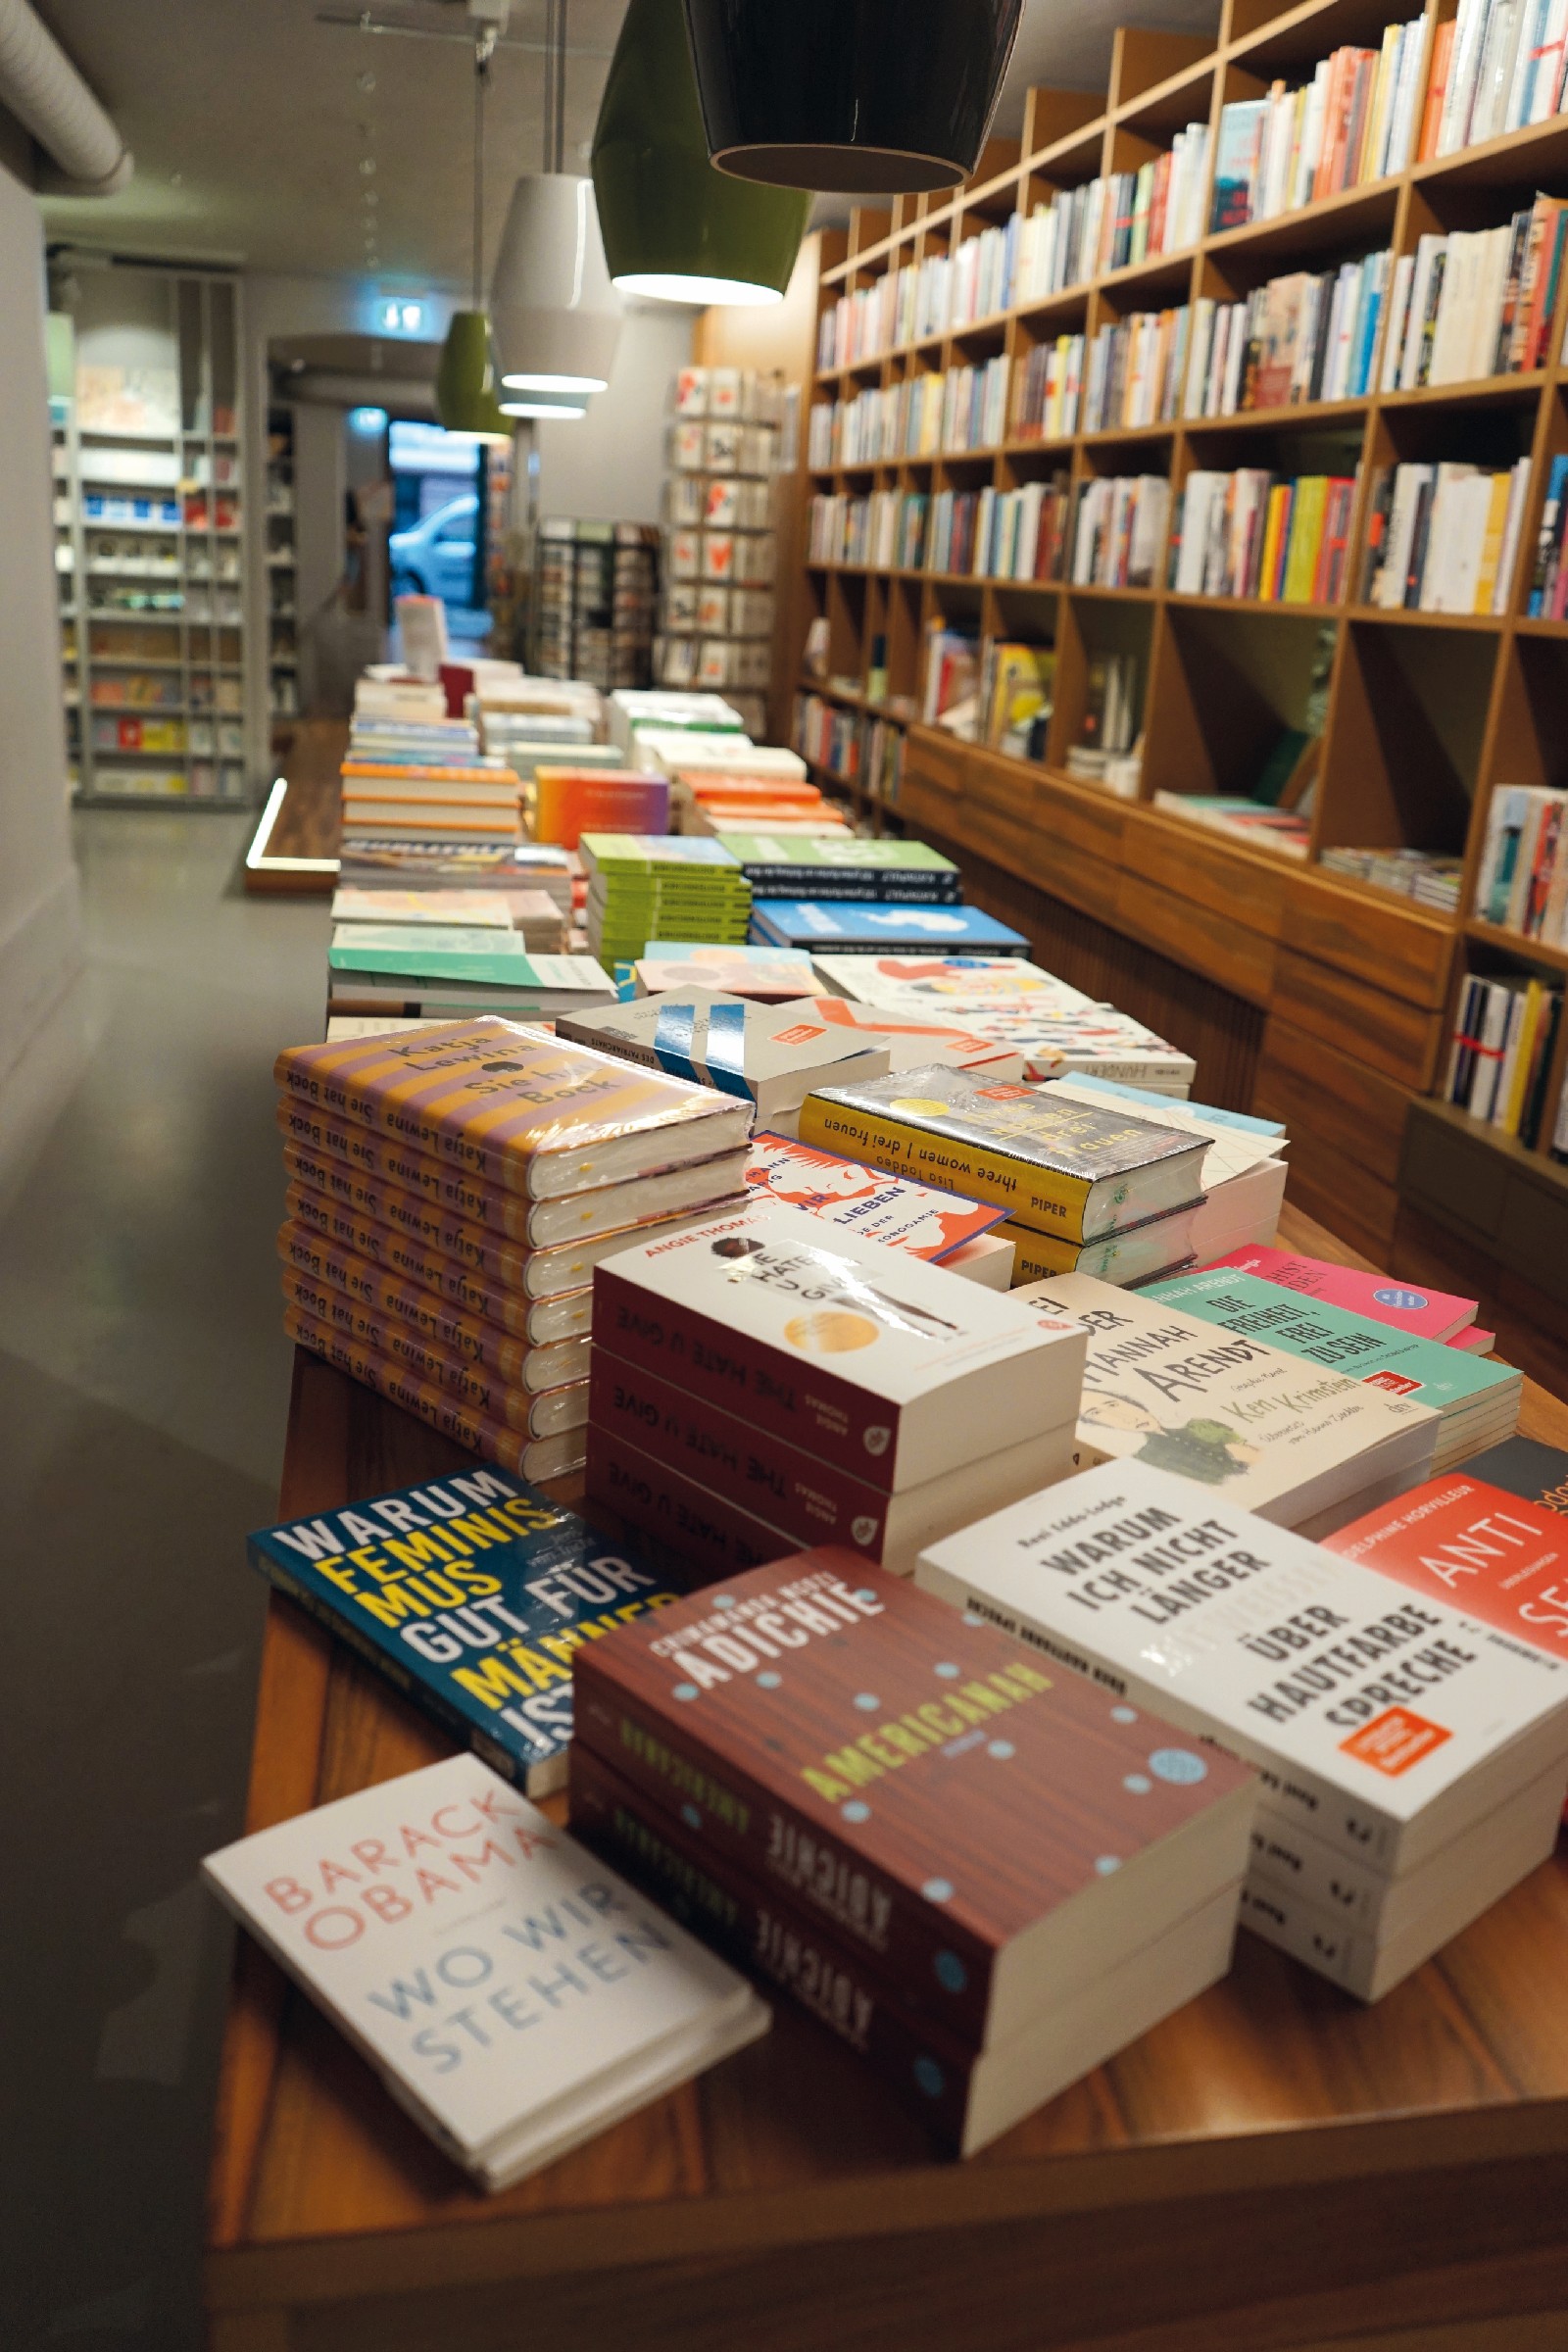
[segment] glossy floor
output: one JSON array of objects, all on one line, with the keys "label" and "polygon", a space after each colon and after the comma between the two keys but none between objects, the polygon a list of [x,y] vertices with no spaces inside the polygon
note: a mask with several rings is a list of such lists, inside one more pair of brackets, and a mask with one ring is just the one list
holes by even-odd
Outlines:
[{"label": "glossy floor", "polygon": [[196,2261],[227,1932],[194,1879],[199,1856],[239,1829],[263,1595],[242,1558],[245,1532],[272,1517],[288,1380],[273,1244],[282,1186],[270,1067],[277,1046],[320,1034],[326,903],[244,902],[232,880],[249,821],[201,813],[109,811],[79,820],[88,970],[66,1022],[85,1050],[70,1099],[0,1202],[0,1425],[6,1506],[0,1525],[0,1773],[7,1790],[4,1981],[7,2195],[0,2202],[0,2343],[13,2352],[65,2343],[88,2352],[194,2352],[199,2342]]}]

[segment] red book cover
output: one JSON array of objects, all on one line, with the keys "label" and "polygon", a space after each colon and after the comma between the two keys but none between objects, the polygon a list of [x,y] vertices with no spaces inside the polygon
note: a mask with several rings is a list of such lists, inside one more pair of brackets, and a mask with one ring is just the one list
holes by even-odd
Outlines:
[{"label": "red book cover", "polygon": [[1337,1264],[1261,1244],[1248,1244],[1211,1262],[1226,1266],[1424,1339],[1443,1344],[1474,1321],[1477,1301],[1397,1281],[1385,1275]]},{"label": "red book cover", "polygon": [[586,1435],[585,1497],[639,1529],[685,1564],[692,1580],[705,1583],[736,1575],[784,1556],[797,1546],[797,1540],[766,1523],[732,1494],[716,1493],[671,1465],[664,1456],[630,1443],[619,1430],[591,1422]]},{"label": "red book cover", "polygon": [[1416,160],[1423,163],[1432,160],[1436,155],[1455,30],[1455,19],[1449,18],[1439,24],[1434,41],[1431,71],[1420,132]]},{"label": "red book cover", "polygon": [[1247,1771],[1217,1749],[1198,1745],[1075,1675],[1058,1676],[1020,1642],[840,1549],[820,1548],[776,1561],[664,1609],[647,1631],[631,1624],[583,1649],[575,1661],[575,1737],[702,1838],[705,1849],[739,1866],[849,1937],[888,1984],[972,2041],[1002,2040],[1038,2015],[1045,1997],[1153,1938],[1167,1920],[1245,1873],[1252,1795]]},{"label": "red book cover", "polygon": [[1462,1472],[1425,1483],[1324,1539],[1324,1547],[1442,1599],[1484,1622],[1561,1656],[1568,1655],[1568,1521],[1537,1504]]}]

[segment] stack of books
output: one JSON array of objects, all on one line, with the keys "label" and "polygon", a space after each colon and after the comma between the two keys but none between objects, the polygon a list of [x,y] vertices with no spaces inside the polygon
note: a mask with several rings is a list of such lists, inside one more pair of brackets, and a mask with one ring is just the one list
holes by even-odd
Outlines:
[{"label": "stack of books", "polygon": [[738,773],[682,766],[671,781],[675,810],[674,829],[684,832],[720,834],[732,830],[804,831],[815,837],[850,838],[849,831],[838,809],[829,803],[817,786],[803,778]]},{"label": "stack of books", "polygon": [[1439,1417],[1431,1472],[1439,1477],[1482,1448],[1512,1436],[1516,1430],[1522,1382],[1519,1372],[1315,1298],[1307,1298],[1259,1277],[1229,1269],[1211,1268],[1153,1283],[1147,1295],[1247,1339],[1257,1338],[1291,1355],[1346,1373],[1381,1391],[1429,1404]]},{"label": "stack of books", "polygon": [[578,1729],[569,1769],[571,1828],[720,1948],[736,1955],[836,2033],[953,2153],[971,2154],[1226,1971],[1256,1794],[1250,1771],[1148,1720],[1131,1722],[1073,1676],[1048,1673],[1024,1645],[827,1546],[776,1561],[660,1612],[656,1630],[634,1624],[578,1652]]},{"label": "stack of books", "polygon": [[465,719],[371,714],[357,709],[342,768],[342,841],[349,848],[362,839],[436,839],[456,843],[510,844],[517,839],[517,779],[512,768],[480,752],[476,727]]},{"label": "stack of books", "polygon": [[1171,573],[1176,594],[1297,604],[1336,603],[1343,592],[1355,485],[1353,477],[1311,475],[1283,480],[1265,468],[1244,467],[1229,471],[1196,469],[1188,476],[1178,512]]},{"label": "stack of books", "polygon": [[1568,615],[1568,565],[1562,561],[1568,520],[1568,454],[1553,456],[1536,544],[1528,605],[1529,616],[1561,619]]},{"label": "stack of books", "polygon": [[733,858],[711,837],[596,833],[583,835],[578,848],[588,876],[586,923],[590,951],[602,959],[630,961],[643,956],[651,939],[739,945],[746,943],[752,906],[751,887]]},{"label": "stack of books", "polygon": [[585,1340],[596,1261],[637,1230],[659,1229],[743,1196],[750,1104],[498,1020],[479,1020],[284,1051],[276,1063],[291,1215],[281,1240],[289,1334],[383,1395],[525,1478],[556,1476],[581,1463],[587,1405]]},{"label": "stack of books", "polygon": [[766,831],[722,831],[716,837],[747,877],[757,901],[860,902],[954,906],[961,903],[961,881],[957,865],[920,840],[775,836]]},{"label": "stack of books", "polygon": [[1426,55],[1426,18],[1418,14],[1407,23],[1386,25],[1380,51],[1344,46],[1318,62],[1311,80],[1294,88],[1276,79],[1264,97],[1236,100],[1221,109],[1210,218],[1211,233],[1274,218],[1404,169],[1414,149],[1423,101],[1422,70]]},{"label": "stack of books", "polygon": [[1539,0],[1529,9],[1509,5],[1507,0],[1461,0],[1455,15],[1436,26],[1418,157],[1423,162],[1544,120],[1562,111],[1568,58],[1564,43],[1568,24],[1558,0]]},{"label": "stack of books", "polygon": [[799,1119],[801,1140],[887,1170],[947,1185],[1007,1212],[1006,1233],[1031,1268],[1075,1268],[1089,1246],[1142,1226],[1147,1252],[1156,1268],[1192,1261],[1192,1219],[1201,1200],[1205,1135],[1128,1115],[1119,1103],[1075,1100],[1060,1089],[1000,1085],[956,1068],[929,1065],[880,1079],[819,1088],[808,1097]]},{"label": "stack of books", "polygon": [[1476,1354],[1490,1353],[1495,1335],[1476,1329],[1477,1300],[1396,1281],[1388,1275],[1312,1258],[1308,1255],[1254,1243],[1203,1259],[1206,1266],[1224,1266],[1383,1324],[1395,1331]]},{"label": "stack of books", "polygon": [[1509,469],[1494,471],[1464,463],[1404,463],[1381,470],[1374,483],[1368,524],[1361,601],[1383,609],[1496,615],[1508,610],[1530,485],[1530,459],[1521,457]]},{"label": "stack of books", "polygon": [[907,1574],[925,1530],[960,1528],[980,1512],[1066,1474],[1073,1451],[1086,1336],[1080,1326],[796,1208],[763,1203],[695,1228],[662,1246],[635,1246],[603,1260],[596,1272],[586,1493],[713,1578],[758,1564],[817,1536]]},{"label": "stack of books", "polygon": [[636,998],[606,1009],[557,1016],[557,1036],[752,1101],[759,1124],[785,1135],[794,1135],[805,1094],[825,1081],[883,1076],[891,1066],[885,1041],[824,1020],[814,999],[772,1006],[704,987]]},{"label": "stack of books", "polygon": [[1089,1008],[1095,1001],[1053,973],[1022,957],[935,954],[902,955],[814,955],[812,967],[833,992],[856,1002],[891,1011],[969,1014],[984,1004],[1005,1004],[1011,1010],[1015,1001],[1024,1000],[1037,1010],[1052,1013]]},{"label": "stack of books", "polygon": [[1013,1633],[1132,1715],[1148,1712],[1181,1726],[1210,1759],[1228,1750],[1256,1766],[1261,1784],[1242,1910],[1242,1924],[1366,2001],[1379,1998],[1551,1853],[1568,1775],[1568,1665],[1469,1618],[1429,1592],[1418,1603],[1396,1583],[1275,1527],[1224,1496],[1143,1462],[1112,1462],[927,1549],[917,1580],[960,1610]]},{"label": "stack of books", "polygon": [[549,895],[565,923],[571,919],[575,854],[553,847],[529,845],[463,845],[434,840],[374,837],[344,848],[339,866],[339,887],[371,890],[394,888],[401,893],[460,892],[503,895],[514,910],[520,896]]},{"label": "stack of books", "polygon": [[335,925],[328,953],[328,1013],[452,1017],[489,1011],[519,1019],[536,1019],[612,1003],[615,994],[612,980],[592,956],[531,953],[521,933],[481,927],[358,922]]},{"label": "stack of books", "polygon": [[[202,1874],[212,1891],[344,2034],[409,2116],[486,2191],[507,2188],[766,2032],[771,2014],[744,1980],[588,1853],[474,1756],[456,1756],[301,1814],[209,1855]],[[482,2025],[457,2039],[431,2028],[432,1986],[467,1971],[471,1984],[494,1980]],[[549,1974],[524,1960],[551,1934]],[[636,1966],[614,1960],[616,1936]],[[363,1858],[374,1855],[374,1883],[367,1884]]]},{"label": "stack of books", "polygon": [[[1286,1188],[1285,1130],[1277,1123],[1250,1118],[1093,1075],[1047,1081],[1050,1093],[1143,1120],[1156,1127],[1194,1133],[1205,1144],[1200,1172],[1203,1198],[1192,1208],[1121,1230],[1081,1247],[1072,1267],[1119,1287],[1136,1287],[1177,1270],[1182,1261],[1173,1252],[1190,1251],[1191,1261],[1205,1266],[1229,1251],[1273,1242]],[[1046,1277],[1061,1265],[1061,1244],[1009,1222],[1002,1231],[1015,1244],[1015,1280],[1022,1283]]]},{"label": "stack of books", "polygon": [[1023,935],[975,906],[959,904],[880,905],[858,902],[758,898],[753,905],[749,937],[754,944],[828,956],[859,955],[880,957],[933,951],[949,956],[1028,957],[1029,943]]},{"label": "stack of books", "polygon": [[624,755],[632,752],[638,733],[650,728],[664,732],[722,733],[743,743],[747,740],[741,714],[719,695],[713,693],[620,688],[609,696],[606,706],[607,739]]},{"label": "stack of books", "polygon": [[626,768],[542,762],[535,766],[532,785],[524,795],[524,816],[530,839],[577,851],[583,831],[660,835],[669,831],[670,788],[667,780]]},{"label": "stack of books", "polygon": [[1162,572],[1170,514],[1171,485],[1164,475],[1147,474],[1134,477],[1093,477],[1080,490],[1073,533],[1070,577],[1073,586],[1120,587],[1153,587]]},{"label": "stack of books", "polygon": [[[1517,1138],[1528,1149],[1535,1147],[1546,1119],[1553,1049],[1561,1018],[1563,987],[1533,978],[1513,977],[1493,979],[1472,974],[1462,984],[1445,1087],[1445,1099],[1477,1120]],[[1561,1153],[1566,1138],[1558,1133],[1555,1148]]]},{"label": "stack of books", "polygon": [[1042,1280],[1012,1294],[1053,1313],[1081,1317],[1092,1331],[1078,1437],[1079,1467],[1133,1458],[1223,1493],[1227,1502],[1316,1540],[1428,1476],[1439,1428],[1438,1413],[1416,1400],[1330,1369],[1303,1376],[1299,1359],[1259,1340],[1224,1333],[1151,1293],[1116,1289],[1083,1273]]},{"label": "stack of books", "polygon": [[544,889],[494,890],[452,888],[376,888],[360,885],[340,885],[332,897],[331,916],[334,926],[366,925],[514,932],[526,950],[556,955],[564,948],[567,918],[555,892]]},{"label": "stack of books", "polygon": [[1305,861],[1310,852],[1310,820],[1293,811],[1244,795],[1205,795],[1163,790],[1155,792],[1152,805],[1163,812],[1225,834],[1270,854]]},{"label": "stack of books", "polygon": [[1327,845],[1320,851],[1319,863],[1324,871],[1348,875],[1442,912],[1452,914],[1458,910],[1464,868],[1464,858],[1407,847],[1361,848],[1343,845]]},{"label": "stack of books", "polygon": [[1189,417],[1213,417],[1302,403],[1362,397],[1370,388],[1393,258],[1386,248],[1320,274],[1300,270],[1266,282],[1243,301],[1228,304],[1203,296],[1195,305],[1191,362],[1186,376],[1184,412]]},{"label": "stack of books", "polygon": [[1498,785],[1491,801],[1475,894],[1475,910],[1480,919],[1560,949],[1568,943],[1568,793],[1544,787]]},{"label": "stack of books", "polygon": [[1530,209],[1517,211],[1508,223],[1490,229],[1422,234],[1414,253],[1396,264],[1381,377],[1383,392],[1404,391],[1536,369],[1547,357],[1568,222],[1568,203],[1539,195]]}]

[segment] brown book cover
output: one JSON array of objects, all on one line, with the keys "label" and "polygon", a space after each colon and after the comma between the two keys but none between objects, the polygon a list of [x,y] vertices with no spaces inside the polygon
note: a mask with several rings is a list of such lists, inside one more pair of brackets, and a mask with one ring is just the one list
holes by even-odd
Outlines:
[{"label": "brown book cover", "polygon": [[822,1547],[764,1565],[595,1642],[576,1659],[575,1736],[703,1837],[704,1844],[826,1920],[867,1954],[882,1976],[973,2043],[1004,2039],[1033,2020],[1054,1992],[1152,1937],[1158,1923],[1244,1875],[1253,1795],[1248,1770],[1075,1677],[1059,1675],[1018,1642],[842,1550]]}]

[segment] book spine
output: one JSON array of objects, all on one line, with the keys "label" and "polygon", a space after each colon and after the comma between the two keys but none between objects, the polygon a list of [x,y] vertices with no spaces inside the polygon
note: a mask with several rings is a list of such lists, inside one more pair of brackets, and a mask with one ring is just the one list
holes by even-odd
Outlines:
[{"label": "book spine", "polygon": [[389,1274],[398,1275],[473,1315],[495,1323],[514,1336],[540,1346],[587,1328],[585,1308],[592,1293],[587,1284],[546,1299],[518,1295],[521,1261],[514,1261],[514,1281],[504,1289],[497,1280],[479,1281],[465,1260],[455,1259],[443,1246],[416,1239],[334,1205],[329,1199],[299,1182],[289,1186],[284,1201],[288,1218],[322,1240],[336,1245]]},{"label": "book spine", "polygon": [[1370,1998],[1378,1955],[1376,1942],[1369,1935],[1359,1934],[1330,1913],[1313,1908],[1280,1884],[1247,1881],[1242,1890],[1238,1923],[1343,1988],[1364,1999]]},{"label": "book spine", "polygon": [[527,1202],[359,1123],[326,1115],[287,1095],[278,1100],[275,1119],[286,1143],[368,1177],[387,1182],[433,1205],[448,1209],[505,1239],[527,1243],[532,1212]]},{"label": "book spine", "polygon": [[1094,1188],[1091,1181],[1023,1163],[1001,1150],[952,1141],[857,1108],[808,1095],[800,1116],[800,1141],[833,1152],[849,1147],[849,1155],[896,1174],[916,1175],[970,1197],[992,1200],[1026,1225],[1083,1240],[1083,1217]]},{"label": "book spine", "polygon": [[890,2000],[878,1975],[845,1940],[825,1934],[805,1910],[730,1868],[718,1875],[702,1845],[680,1823],[579,1744],[571,1755],[568,1821],[573,1834],[671,1913],[687,1930],[783,1993],[857,2053],[955,2154],[961,2146],[973,2052],[954,2035],[905,2015]]},{"label": "book spine", "polygon": [[924,1988],[931,2007],[948,2030],[975,2047],[983,2041],[996,1953],[979,1936],[925,1897],[879,1871],[808,1813],[712,1749],[686,1721],[676,1722],[621,1690],[599,1644],[574,1655],[574,1741],[655,1805],[679,1815],[714,1855],[736,1862],[763,1887],[799,1904],[811,1920],[825,1923],[886,1982]]}]

